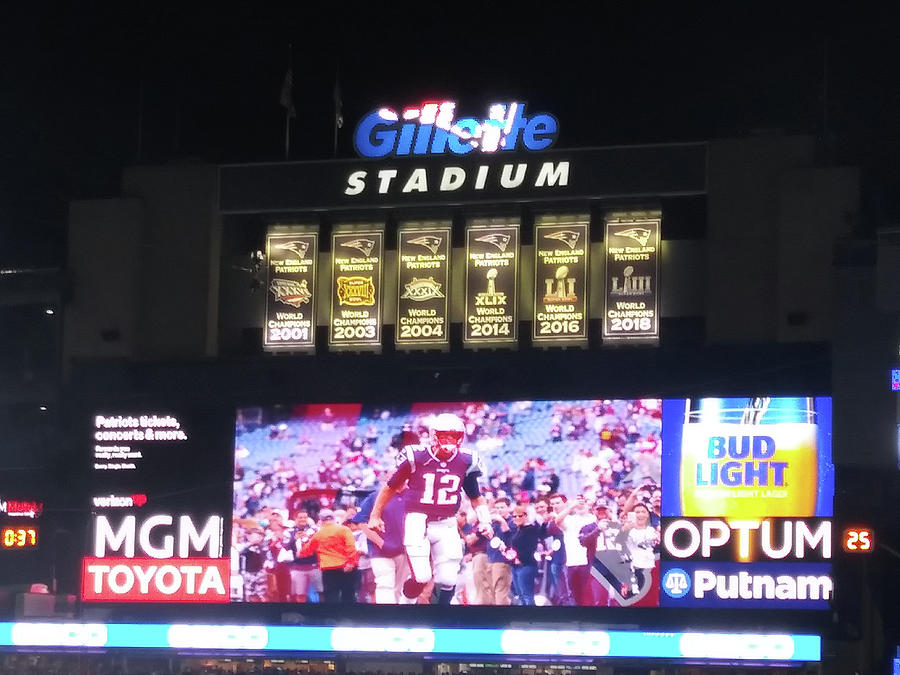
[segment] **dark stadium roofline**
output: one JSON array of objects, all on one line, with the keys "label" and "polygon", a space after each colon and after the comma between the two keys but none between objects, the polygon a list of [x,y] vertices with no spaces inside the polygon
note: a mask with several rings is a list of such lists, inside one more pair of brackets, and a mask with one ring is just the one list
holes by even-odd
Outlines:
[{"label": "dark stadium roofline", "polygon": [[[396,203],[380,205],[370,205],[363,207],[355,205],[338,205],[334,206],[291,209],[278,208],[268,209],[228,209],[218,211],[222,215],[285,214],[321,213],[352,211],[368,212],[414,208],[483,207],[484,203],[468,201],[448,201],[446,202],[420,202]],[[489,205],[524,204],[555,203],[583,203],[606,200],[621,199],[642,199],[666,197],[682,197],[701,196],[707,194],[707,190],[690,190],[688,191],[656,191],[644,193],[613,193],[598,195],[576,195],[569,197],[524,198],[492,199]]]}]

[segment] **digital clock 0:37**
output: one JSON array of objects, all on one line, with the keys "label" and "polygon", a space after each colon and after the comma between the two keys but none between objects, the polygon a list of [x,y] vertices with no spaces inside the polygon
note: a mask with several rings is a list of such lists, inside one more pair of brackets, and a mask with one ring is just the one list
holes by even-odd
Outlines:
[{"label": "digital clock 0:37", "polygon": [[38,540],[38,528],[33,527],[3,527],[1,539],[3,548],[8,549],[15,549],[36,548]]}]

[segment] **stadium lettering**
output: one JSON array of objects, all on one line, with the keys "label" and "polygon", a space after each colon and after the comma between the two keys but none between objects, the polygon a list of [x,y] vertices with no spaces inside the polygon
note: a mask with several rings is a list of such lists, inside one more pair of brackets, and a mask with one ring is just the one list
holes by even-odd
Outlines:
[{"label": "stadium lettering", "polygon": [[[492,174],[490,165],[479,166],[470,181],[470,174],[460,167],[444,167],[437,181],[423,168],[414,168],[404,180],[394,181],[398,176],[398,169],[381,169],[376,172],[371,184],[375,186],[375,191],[381,195],[390,194],[429,193],[436,184],[439,192],[450,192],[458,190],[467,185],[475,191],[484,190],[490,177],[494,186],[507,190],[514,189],[526,184],[536,187],[567,187],[569,180],[569,161],[556,162],[548,161],[540,164],[536,169],[527,163],[505,164]],[[347,179],[344,194],[351,197],[361,195],[367,191],[369,174],[368,170],[358,170],[350,173]]]}]

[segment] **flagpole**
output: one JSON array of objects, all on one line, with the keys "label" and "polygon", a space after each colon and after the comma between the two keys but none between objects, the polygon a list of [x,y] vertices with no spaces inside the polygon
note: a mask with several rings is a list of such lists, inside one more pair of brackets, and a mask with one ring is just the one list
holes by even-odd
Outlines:
[{"label": "flagpole", "polygon": [[285,156],[285,160],[289,160],[290,140],[290,110],[286,110],[285,117],[286,115],[285,126],[285,144],[284,148]]},{"label": "flagpole", "polygon": [[333,94],[335,110],[333,124],[333,157],[337,158],[338,144],[338,131],[342,124],[342,105],[339,78],[339,61],[336,67],[335,81]]},{"label": "flagpole", "polygon": [[823,44],[822,73],[822,122],[823,134],[826,150],[829,148],[829,130],[828,107],[828,52],[828,39],[826,35]]},{"label": "flagpole", "polygon": [[290,146],[290,121],[293,111],[293,88],[292,65],[292,44],[289,42],[289,48],[288,71],[291,75],[291,79],[289,96],[289,100],[285,110],[285,160],[289,160]]},{"label": "flagpole", "polygon": [[139,81],[138,119],[137,140],[137,163],[140,164],[142,157],[143,135],[144,109],[144,85],[142,77]]}]

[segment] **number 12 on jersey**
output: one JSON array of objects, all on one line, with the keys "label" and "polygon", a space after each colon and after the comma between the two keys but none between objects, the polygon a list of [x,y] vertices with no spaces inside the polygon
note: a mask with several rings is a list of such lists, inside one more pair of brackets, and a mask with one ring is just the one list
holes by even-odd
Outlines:
[{"label": "number 12 on jersey", "polygon": [[461,480],[458,475],[450,474],[442,474],[439,479],[435,473],[426,473],[422,476],[425,483],[423,494],[419,503],[430,505],[453,505],[458,503],[459,499],[459,489]]}]

